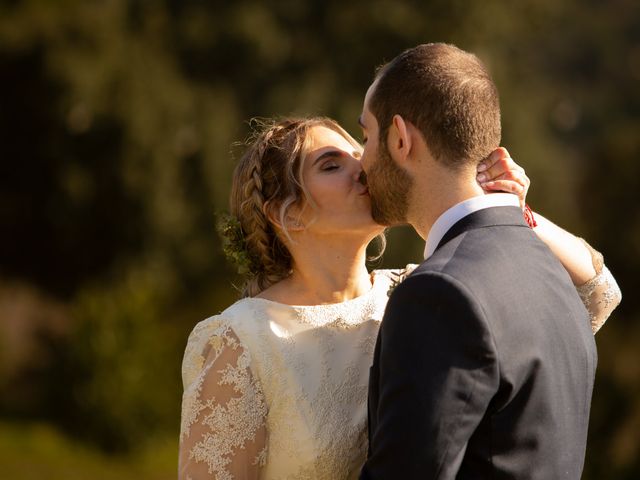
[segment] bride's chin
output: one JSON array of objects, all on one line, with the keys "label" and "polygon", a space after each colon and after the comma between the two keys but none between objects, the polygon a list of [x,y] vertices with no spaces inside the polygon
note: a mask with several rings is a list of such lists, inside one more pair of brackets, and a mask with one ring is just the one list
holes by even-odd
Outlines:
[{"label": "bride's chin", "polygon": [[382,225],[376,222],[373,218],[374,217],[370,217],[370,228],[372,232],[376,232],[375,235],[377,235],[385,231],[386,227],[385,225]]},{"label": "bride's chin", "polygon": [[376,223],[372,220],[371,222],[371,226],[368,230],[369,235],[372,239],[381,234],[385,232],[385,227],[380,225]]}]

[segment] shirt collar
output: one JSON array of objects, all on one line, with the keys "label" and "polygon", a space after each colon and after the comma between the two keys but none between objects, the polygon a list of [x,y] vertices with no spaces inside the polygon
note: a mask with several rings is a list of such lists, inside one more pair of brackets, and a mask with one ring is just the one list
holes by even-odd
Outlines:
[{"label": "shirt collar", "polygon": [[457,204],[445,211],[436,221],[433,225],[428,235],[424,252],[424,257],[426,261],[435,251],[439,243],[450,228],[461,219],[470,214],[483,209],[502,206],[519,206],[519,199],[516,195],[507,193],[493,193],[489,194],[472,197]]}]

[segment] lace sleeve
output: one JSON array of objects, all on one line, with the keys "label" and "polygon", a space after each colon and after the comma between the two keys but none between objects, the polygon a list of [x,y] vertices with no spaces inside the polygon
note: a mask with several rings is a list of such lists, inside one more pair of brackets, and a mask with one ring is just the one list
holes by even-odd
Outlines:
[{"label": "lace sleeve", "polygon": [[267,434],[265,421],[267,408],[260,385],[251,370],[249,353],[228,324],[218,321],[205,321],[198,325],[190,336],[183,363],[183,376],[184,390],[182,408],[179,461],[179,479],[184,480],[215,479],[220,480],[257,479],[266,459],[266,440]]},{"label": "lace sleeve", "polygon": [[594,334],[599,330],[620,302],[622,297],[621,292],[614,277],[605,265],[602,255],[591,247],[587,242],[581,239],[591,254],[596,276],[582,285],[576,287],[579,295],[588,311],[590,316],[592,330]]}]

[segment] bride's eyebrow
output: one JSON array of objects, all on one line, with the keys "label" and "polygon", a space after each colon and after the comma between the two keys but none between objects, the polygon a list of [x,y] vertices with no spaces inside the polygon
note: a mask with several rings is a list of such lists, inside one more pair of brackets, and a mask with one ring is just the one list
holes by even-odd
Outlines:
[{"label": "bride's eyebrow", "polygon": [[361,116],[359,117],[358,118],[358,123],[364,130],[366,127],[363,121]]},{"label": "bride's eyebrow", "polygon": [[313,166],[323,159],[328,158],[337,157],[341,157],[344,153],[338,150],[330,150],[323,153],[317,157],[314,161],[312,165]]}]

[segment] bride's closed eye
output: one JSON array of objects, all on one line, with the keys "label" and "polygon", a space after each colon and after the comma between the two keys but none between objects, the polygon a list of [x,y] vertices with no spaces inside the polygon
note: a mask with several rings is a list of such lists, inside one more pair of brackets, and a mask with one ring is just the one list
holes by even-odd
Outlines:
[{"label": "bride's closed eye", "polygon": [[322,153],[314,162],[314,165],[318,165],[319,169],[322,171],[331,171],[340,168],[340,162],[338,161],[344,154],[340,151],[333,150]]},{"label": "bride's closed eye", "polygon": [[321,170],[324,171],[330,171],[335,170],[339,168],[339,164],[337,162],[330,160],[321,165]]}]

